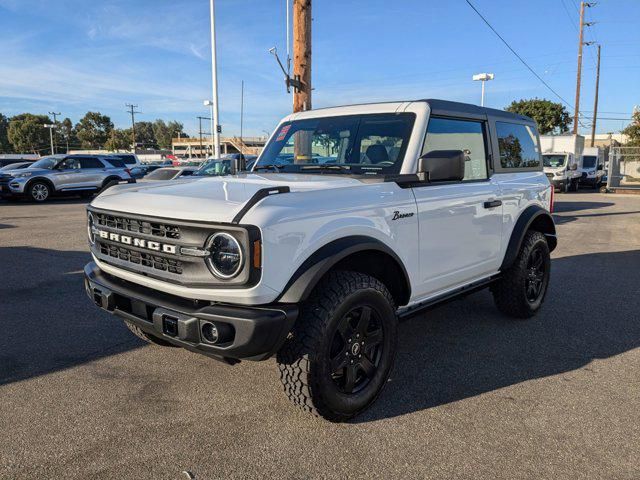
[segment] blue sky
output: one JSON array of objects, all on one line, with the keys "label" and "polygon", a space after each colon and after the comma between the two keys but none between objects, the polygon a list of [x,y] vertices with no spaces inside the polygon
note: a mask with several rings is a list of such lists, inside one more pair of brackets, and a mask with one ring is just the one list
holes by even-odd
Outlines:
[{"label": "blue sky", "polygon": [[[139,120],[178,119],[189,133],[197,132],[196,116],[208,114],[201,102],[210,96],[210,58],[208,0],[0,0],[0,112],[11,115],[23,112],[44,113],[55,110],[75,121],[89,109],[110,115],[117,126],[126,127],[129,121],[124,104],[130,102],[139,104]],[[479,103],[480,85],[470,80],[474,72],[495,72],[495,80],[487,84],[486,105],[501,109],[515,99],[537,97],[558,100],[503,45],[463,0],[315,0],[313,15],[313,105],[318,107],[362,102],[433,97]],[[291,111],[291,98],[285,92],[282,77],[268,49],[275,45],[282,54],[285,50],[285,0],[216,0],[221,122],[226,136],[239,133],[240,81],[245,80],[245,133],[258,135],[271,130],[280,118]],[[574,104],[577,43],[578,0],[471,0],[500,33],[563,98]],[[599,22],[586,30],[585,39],[603,44],[599,111],[603,117],[628,117],[640,98],[640,2],[636,0],[601,0],[596,7],[587,10],[587,19]],[[595,48],[586,46],[583,69],[582,109],[591,116],[595,78]],[[627,122],[620,120],[598,121],[598,132],[619,131]]]}]

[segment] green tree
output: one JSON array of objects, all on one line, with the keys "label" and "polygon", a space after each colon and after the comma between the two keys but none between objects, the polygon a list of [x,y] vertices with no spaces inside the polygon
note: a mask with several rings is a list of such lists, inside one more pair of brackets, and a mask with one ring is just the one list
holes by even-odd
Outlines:
[{"label": "green tree", "polygon": [[566,109],[562,104],[543,99],[534,98],[526,100],[513,101],[505,110],[510,112],[528,116],[534,119],[537,123],[540,134],[559,133],[566,133],[571,125],[572,121],[569,114]]},{"label": "green tree", "polygon": [[105,148],[110,151],[123,150],[129,150],[131,147],[131,129],[122,129],[114,128],[110,133],[109,138],[105,144]]},{"label": "green tree", "polygon": [[13,150],[8,138],[9,118],[4,115],[0,113],[0,153],[11,153]]},{"label": "green tree", "polygon": [[632,117],[632,122],[624,129],[620,132],[628,136],[629,139],[627,143],[628,146],[640,146],[640,110],[635,110]]},{"label": "green tree", "polygon": [[88,112],[78,123],[75,127],[76,134],[82,148],[95,149],[103,147],[109,138],[109,136],[114,127],[113,123],[109,117],[98,112]]},{"label": "green tree", "polygon": [[35,115],[28,113],[23,113],[12,117],[9,123],[8,132],[8,139],[16,152],[23,153],[29,152],[33,153],[37,153],[41,150],[46,150],[49,146],[50,141],[48,132],[44,125],[52,123],[50,118],[45,115]]},{"label": "green tree", "polygon": [[170,121],[167,123],[160,119],[156,119],[153,123],[154,136],[159,148],[163,148],[166,149],[171,148],[173,138],[180,136],[184,138],[189,137],[184,132],[182,123],[175,121]]},{"label": "green tree", "polygon": [[153,124],[150,122],[141,121],[143,122],[135,122],[135,136],[136,144],[140,145],[144,148],[157,148],[157,142],[154,131]]},{"label": "green tree", "polygon": [[77,147],[79,144],[74,127],[72,122],[69,118],[65,118],[65,119],[58,123],[58,134],[63,146],[68,150],[71,147]]}]

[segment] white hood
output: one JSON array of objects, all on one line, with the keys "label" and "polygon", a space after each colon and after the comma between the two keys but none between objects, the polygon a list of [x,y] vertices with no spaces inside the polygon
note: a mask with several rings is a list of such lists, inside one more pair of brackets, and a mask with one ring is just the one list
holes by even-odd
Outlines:
[{"label": "white hood", "polygon": [[258,174],[249,173],[232,176],[197,178],[193,177],[182,180],[174,180],[141,184],[120,185],[112,187],[94,199],[91,205],[97,208],[127,213],[199,221],[230,222],[248,200],[260,189],[281,186],[289,186],[292,192],[340,188],[364,185],[361,181],[346,176],[332,175],[288,174]]}]

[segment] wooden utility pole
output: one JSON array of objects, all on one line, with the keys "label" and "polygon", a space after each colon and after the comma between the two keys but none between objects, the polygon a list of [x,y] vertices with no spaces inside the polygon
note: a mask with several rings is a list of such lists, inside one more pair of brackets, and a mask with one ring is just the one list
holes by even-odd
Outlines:
[{"label": "wooden utility pole", "polygon": [[600,67],[601,45],[598,45],[597,52],[597,61],[596,76],[595,93],[594,108],[592,125],[591,140],[591,147],[595,147],[594,146],[596,127],[597,115],[598,103],[599,87]]},{"label": "wooden utility pole", "polygon": [[138,107],[138,105],[132,104],[127,103],[126,105],[128,108],[127,112],[130,113],[132,122],[132,150],[134,154],[136,151],[135,128],[135,114],[140,113],[142,113],[134,110]]},{"label": "wooden utility pole", "polygon": [[578,133],[580,105],[581,75],[582,66],[583,46],[586,45],[590,45],[594,42],[584,42],[584,27],[593,25],[593,22],[584,22],[584,18],[585,8],[592,7],[596,3],[592,3],[581,1],[580,12],[579,37],[578,62],[577,69],[576,87],[575,106],[575,110],[573,126],[573,135]]},{"label": "wooden utility pole", "polygon": [[300,88],[295,88],[293,102],[293,113],[312,109],[311,99],[311,64],[312,58],[311,39],[312,29],[311,25],[312,19],[312,0],[293,0],[293,79],[300,81]]},{"label": "wooden utility pole", "polygon": [[586,2],[582,1],[580,7],[579,37],[578,59],[576,84],[575,109],[573,127],[573,134],[578,134],[579,116],[579,104],[580,100],[581,78],[583,43],[584,17],[585,3]]}]

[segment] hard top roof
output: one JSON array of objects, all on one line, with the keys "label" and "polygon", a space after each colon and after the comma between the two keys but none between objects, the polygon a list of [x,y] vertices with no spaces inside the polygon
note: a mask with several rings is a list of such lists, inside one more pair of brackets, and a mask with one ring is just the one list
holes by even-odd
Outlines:
[{"label": "hard top roof", "polygon": [[505,111],[466,103],[437,99],[414,99],[414,100],[378,102],[326,107],[296,113],[288,116],[287,120],[301,119],[305,118],[316,117],[325,112],[329,115],[333,114],[332,109],[337,114],[345,114],[344,110],[347,109],[353,114],[357,114],[355,107],[361,107],[369,113],[374,113],[379,108],[381,112],[400,112],[404,111],[413,103],[427,103],[433,115],[487,115],[508,120],[517,120],[521,122],[534,123],[534,120],[526,116]]}]

